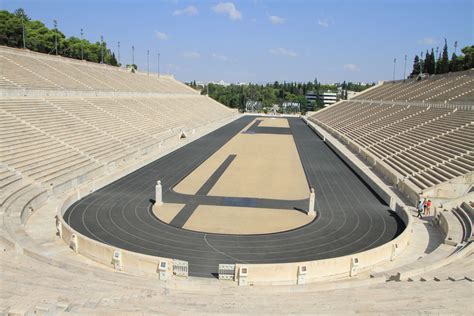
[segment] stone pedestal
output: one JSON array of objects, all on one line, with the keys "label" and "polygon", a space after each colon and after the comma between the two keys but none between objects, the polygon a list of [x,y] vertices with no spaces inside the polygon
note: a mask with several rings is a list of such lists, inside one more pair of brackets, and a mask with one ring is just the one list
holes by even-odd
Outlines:
[{"label": "stone pedestal", "polygon": [[71,236],[70,243],[69,245],[72,250],[77,253],[78,253],[78,246],[79,248],[78,242],[78,238],[76,234],[72,234]]},{"label": "stone pedestal", "polygon": [[316,216],[315,205],[315,192],[314,188],[311,188],[311,191],[309,201],[308,215],[312,216]]},{"label": "stone pedestal", "polygon": [[247,281],[248,275],[248,268],[246,267],[239,267],[238,281],[238,285],[241,286],[247,286],[248,284],[248,279]]},{"label": "stone pedestal", "polygon": [[162,188],[161,181],[157,181],[157,183],[155,187],[155,205],[158,206],[163,204],[162,193]]},{"label": "stone pedestal", "polygon": [[121,271],[122,269],[122,254],[121,250],[115,250],[113,256],[112,260],[114,267],[115,270]]},{"label": "stone pedestal", "polygon": [[159,264],[158,271],[159,269],[159,276],[160,280],[166,280],[169,278],[168,267],[168,262],[164,261],[160,261]]},{"label": "stone pedestal", "polygon": [[304,265],[300,265],[299,267],[298,265],[297,283],[298,284],[305,284],[306,282],[307,268],[308,267]]}]

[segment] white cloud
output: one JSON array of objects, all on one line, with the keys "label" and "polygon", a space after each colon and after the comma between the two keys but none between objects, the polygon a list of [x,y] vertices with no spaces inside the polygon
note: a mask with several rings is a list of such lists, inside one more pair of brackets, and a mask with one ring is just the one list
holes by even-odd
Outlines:
[{"label": "white cloud", "polygon": [[215,54],[217,53],[212,53],[211,56],[212,58],[222,61],[228,61],[229,59],[229,58],[223,55]]},{"label": "white cloud", "polygon": [[162,40],[167,40],[168,38],[167,34],[163,33],[164,32],[155,31],[155,37],[156,35],[157,39]]},{"label": "white cloud", "polygon": [[219,14],[227,14],[231,20],[240,20],[242,19],[242,15],[240,11],[238,11],[233,2],[221,2],[216,5],[217,6],[212,7],[213,11]]},{"label": "white cloud", "polygon": [[353,64],[346,64],[343,66],[344,70],[355,71],[357,72],[361,70],[360,69],[357,65]]},{"label": "white cloud", "polygon": [[432,38],[427,37],[429,38],[424,38],[418,41],[418,44],[423,45],[434,45],[438,43],[439,42],[436,39]]},{"label": "white cloud", "polygon": [[329,24],[328,20],[323,20],[319,19],[318,21],[318,25],[319,25],[326,28],[329,27]]},{"label": "white cloud", "polygon": [[286,19],[278,16],[269,16],[269,19],[272,24],[280,24],[285,23]]},{"label": "white cloud", "polygon": [[194,16],[199,14],[198,10],[194,5],[193,7],[192,5],[185,8],[179,10],[175,10],[173,13],[173,15],[177,16],[182,15]]},{"label": "white cloud", "polygon": [[190,51],[191,52],[186,52],[182,53],[182,57],[188,59],[196,59],[200,58],[200,54],[196,52]]},{"label": "white cloud", "polygon": [[273,48],[269,50],[269,54],[270,53],[274,55],[278,55],[290,57],[296,57],[299,55],[295,52],[284,48]]}]

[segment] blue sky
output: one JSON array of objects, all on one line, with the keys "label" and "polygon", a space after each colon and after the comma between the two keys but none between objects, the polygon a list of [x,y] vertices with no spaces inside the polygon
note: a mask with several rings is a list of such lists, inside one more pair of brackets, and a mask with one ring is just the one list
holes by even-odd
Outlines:
[{"label": "blue sky", "polygon": [[101,34],[112,50],[117,51],[117,41],[121,42],[121,63],[131,63],[131,46],[135,45],[135,61],[142,70],[146,70],[147,60],[145,51],[150,50],[150,70],[156,72],[157,66],[157,52],[161,54],[160,71],[173,74],[179,79],[185,81],[193,80],[238,82],[311,81],[316,77],[322,82],[360,81],[367,82],[392,79],[393,59],[397,58],[396,77],[403,78],[404,56],[408,54],[407,73],[411,70],[413,55],[432,47],[442,47],[446,37],[452,54],[454,40],[459,42],[458,48],[474,44],[474,5],[472,0],[390,1],[386,0],[372,1],[367,0],[337,1],[284,0],[274,1],[253,0],[241,1],[226,0],[220,1],[137,1],[45,0],[23,1],[1,0],[0,7],[10,11],[22,6],[32,19],[39,19],[51,28],[55,18],[61,30],[68,36],[79,36],[80,29],[84,27],[85,37],[93,41],[99,40]]}]

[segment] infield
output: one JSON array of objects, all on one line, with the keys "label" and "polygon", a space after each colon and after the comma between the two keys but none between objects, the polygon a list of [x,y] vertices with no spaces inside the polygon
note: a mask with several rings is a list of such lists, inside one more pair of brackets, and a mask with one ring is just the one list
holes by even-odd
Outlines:
[{"label": "infield", "polygon": [[[309,188],[293,137],[290,132],[287,119],[256,118],[245,127],[242,132],[236,135],[201,165],[178,184],[174,189],[178,193],[197,195],[199,190],[212,175],[225,161],[231,155],[235,155],[235,159],[230,163],[210,190],[207,195],[216,196],[262,198],[285,200],[296,200],[308,198]],[[248,132],[249,128],[258,122],[258,126],[283,129],[288,130],[289,135],[260,132]]]}]

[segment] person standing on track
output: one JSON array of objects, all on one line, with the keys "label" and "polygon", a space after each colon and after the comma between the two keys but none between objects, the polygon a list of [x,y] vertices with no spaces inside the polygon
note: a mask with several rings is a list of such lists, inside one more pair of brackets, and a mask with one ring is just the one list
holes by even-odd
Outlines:
[{"label": "person standing on track", "polygon": [[432,204],[431,200],[428,200],[426,205],[425,214],[426,215],[430,215],[430,209],[432,205]]},{"label": "person standing on track", "polygon": [[417,215],[418,218],[422,219],[422,212],[424,208],[424,203],[422,199],[420,199],[420,200],[417,207],[418,214]]}]

